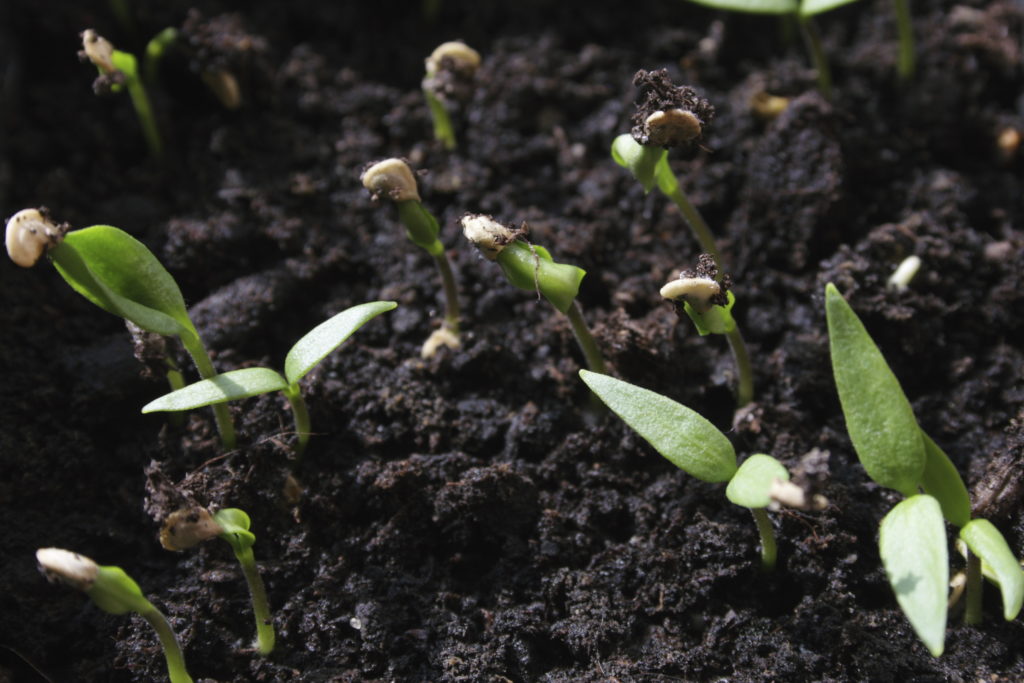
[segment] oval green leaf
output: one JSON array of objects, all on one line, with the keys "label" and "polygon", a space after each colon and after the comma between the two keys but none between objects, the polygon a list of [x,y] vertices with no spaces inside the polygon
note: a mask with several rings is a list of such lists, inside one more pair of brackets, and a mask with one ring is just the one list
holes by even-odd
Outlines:
[{"label": "oval green leaf", "polygon": [[533,245],[518,240],[506,246],[499,254],[497,260],[510,283],[516,287],[528,291],[538,291],[560,312],[567,313],[578,293],[581,282],[587,271],[573,265],[555,263],[545,247]]},{"label": "oval green leaf", "polygon": [[762,454],[754,454],[744,461],[730,481],[726,490],[726,497],[736,505],[753,509],[766,508],[771,502],[770,490],[776,480],[789,481],[790,475],[788,471],[780,462],[770,455]]},{"label": "oval green leaf", "polygon": [[314,328],[300,339],[288,352],[285,362],[285,376],[289,385],[295,385],[325,357],[339,346],[364,324],[382,313],[395,309],[398,303],[390,301],[377,301],[357,305],[341,312]]},{"label": "oval green leaf", "polygon": [[698,479],[709,482],[722,482],[730,480],[737,471],[735,451],[726,436],[711,423],[694,411],[664,396],[603,374],[580,370],[580,376],[590,389],[614,412],[645,439],[663,456],[679,468]]},{"label": "oval green leaf", "polygon": [[922,430],[926,456],[926,462],[921,484],[925,492],[938,500],[946,519],[958,527],[963,527],[970,521],[971,507],[969,494],[963,481],[953,464],[939,446]]},{"label": "oval green leaf", "polygon": [[727,11],[731,11],[761,14],[792,14],[797,12],[799,8],[799,0],[689,0],[697,4]]},{"label": "oval green leaf", "polygon": [[195,329],[188,316],[183,297],[175,281],[146,246],[120,229],[111,226],[97,225],[68,233],[64,241],[50,252],[57,270],[73,289],[104,310],[129,320],[146,330],[166,335],[181,336],[183,331],[195,334]]},{"label": "oval green leaf", "polygon": [[92,586],[86,593],[99,608],[111,614],[120,615],[130,612],[144,612],[149,605],[137,583],[118,566],[99,566],[96,579]]},{"label": "oval green leaf", "polygon": [[826,287],[826,309],[830,351],[834,376],[849,435],[859,459],[870,477],[879,484],[896,490],[909,497],[916,493],[924,471],[926,458],[923,438],[910,405],[898,381],[856,314],[835,287],[830,282]]},{"label": "oval green leaf", "polygon": [[142,408],[142,413],[183,411],[234,400],[238,400],[261,394],[288,389],[288,385],[284,378],[276,371],[266,368],[255,367],[237,370],[217,375],[213,378],[200,381],[155,399]]},{"label": "oval green leaf", "polygon": [[214,520],[223,528],[222,538],[231,545],[233,550],[237,553],[243,553],[255,544],[255,535],[250,531],[251,521],[247,513],[240,509],[234,508],[225,508],[213,514]]},{"label": "oval green leaf", "polygon": [[959,534],[970,550],[983,561],[994,575],[1002,593],[1004,616],[1005,620],[1012,620],[1018,615],[1024,602],[1024,571],[1003,536],[995,526],[985,519],[975,519],[964,525]]},{"label": "oval green leaf", "polygon": [[941,507],[932,496],[920,494],[908,498],[897,505],[881,521],[879,542],[880,554],[890,583],[900,606],[920,639],[935,657],[942,655],[947,615],[948,565],[947,541]]}]

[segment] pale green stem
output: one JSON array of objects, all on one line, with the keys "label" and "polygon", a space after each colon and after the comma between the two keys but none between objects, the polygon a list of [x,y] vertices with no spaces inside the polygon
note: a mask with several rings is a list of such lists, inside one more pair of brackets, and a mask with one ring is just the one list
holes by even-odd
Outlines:
[{"label": "pale green stem", "polygon": [[578,302],[574,301],[566,313],[575,337],[583,353],[589,369],[595,373],[607,374],[605,363],[598,347],[584,319]]},{"label": "pale green stem", "polygon": [[677,205],[685,221],[689,226],[700,244],[702,251],[712,256],[718,269],[722,271],[722,260],[713,235],[700,213],[688,199],[678,184],[674,191],[664,194]]},{"label": "pale green stem", "polygon": [[459,335],[460,311],[456,285],[452,270],[443,247],[441,252],[433,256],[441,277],[445,298],[446,308],[444,320],[444,325],[453,335]]},{"label": "pale green stem", "polygon": [[965,593],[965,623],[971,625],[982,623],[982,601],[983,583],[980,557],[974,553],[968,552]]},{"label": "pale green stem", "polygon": [[761,546],[761,566],[764,571],[770,571],[774,569],[776,563],[777,553],[777,549],[773,530],[771,522],[765,509],[761,508],[751,509],[760,536]]},{"label": "pale green stem", "polygon": [[457,145],[452,123],[448,112],[444,105],[433,93],[428,90],[424,89],[424,95],[431,113],[433,122],[435,139],[441,142],[446,150],[454,150]]},{"label": "pale green stem", "polygon": [[738,326],[726,334],[737,366],[737,407],[741,408],[752,402],[754,389],[752,367],[747,349]]},{"label": "pale green stem", "polygon": [[909,7],[907,0],[894,0],[895,10],[899,40],[898,72],[901,79],[908,80],[913,76],[915,69],[915,44]]},{"label": "pale green stem", "polygon": [[[172,392],[182,388],[187,385],[182,374],[169,358],[165,359],[168,366],[166,378]],[[181,427],[184,423],[184,413],[178,412],[173,412],[168,415],[168,421],[175,427]]]},{"label": "pale green stem", "polygon": [[296,384],[289,387],[283,392],[289,402],[293,414],[298,441],[296,448],[296,457],[300,459],[305,450],[309,440],[311,432],[311,425],[307,405],[302,395],[300,386]]},{"label": "pale green stem", "polygon": [[[212,379],[217,373],[205,348],[197,334],[186,334],[180,336],[182,343],[190,355],[202,379]],[[233,424],[227,404],[219,403],[212,406],[223,447],[227,450],[232,450],[235,446],[235,434]]]},{"label": "pale green stem", "polygon": [[168,673],[171,683],[194,683],[187,671],[181,647],[173,630],[165,616],[148,602],[148,609],[140,610],[139,613],[156,631],[165,656]]},{"label": "pale green stem", "polygon": [[826,99],[832,99],[832,86],[830,70],[821,42],[820,34],[816,24],[811,17],[798,16],[797,21],[806,47],[810,55],[812,64],[816,71],[819,90]]},{"label": "pale green stem", "polygon": [[125,84],[140,122],[147,144],[153,157],[158,160],[162,159],[163,154],[162,141],[155,120],[150,102],[144,87],[136,73],[128,77]]},{"label": "pale green stem", "polygon": [[269,607],[264,584],[258,570],[251,547],[240,553],[235,553],[247,582],[251,595],[257,631],[257,643],[260,654],[267,655],[274,649],[276,638],[272,617]]}]

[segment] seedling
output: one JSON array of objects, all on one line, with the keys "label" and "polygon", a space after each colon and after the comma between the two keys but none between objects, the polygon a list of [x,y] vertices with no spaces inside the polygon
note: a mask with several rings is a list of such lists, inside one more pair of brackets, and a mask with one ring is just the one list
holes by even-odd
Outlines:
[{"label": "seedling", "polygon": [[300,458],[308,443],[311,430],[307,406],[301,392],[300,380],[363,325],[374,317],[397,307],[396,302],[378,301],[361,304],[345,310],[319,325],[302,337],[289,351],[286,357],[284,375],[268,368],[256,367],[240,369],[217,375],[159,397],[142,408],[143,413],[190,410],[210,405],[222,405],[228,401],[239,400],[266,393],[281,391],[287,399],[292,410],[298,439],[296,454]]},{"label": "seedling", "polygon": [[115,615],[136,612],[154,628],[162,646],[171,683],[192,683],[192,679],[187,672],[181,647],[166,617],[144,597],[137,583],[118,566],[99,566],[91,559],[82,555],[58,548],[41,548],[35,553],[41,570],[49,581],[63,583],[83,592],[102,610]]},{"label": "seedling", "polygon": [[432,356],[441,345],[454,349],[460,347],[459,330],[460,318],[458,294],[452,270],[443,245],[438,237],[440,228],[437,219],[423,207],[415,178],[408,164],[396,157],[373,164],[363,172],[361,179],[364,187],[371,192],[374,200],[385,198],[395,203],[398,209],[400,219],[405,228],[408,239],[432,256],[440,274],[446,303],[445,316],[441,327],[432,333],[421,349],[421,356],[425,358]]},{"label": "seedling", "polygon": [[426,60],[426,74],[422,82],[422,89],[432,117],[435,137],[447,150],[453,150],[458,146],[448,107],[467,101],[471,96],[474,85],[474,76],[480,65],[481,58],[479,53],[461,41],[451,41],[439,45]]},{"label": "seedling", "polygon": [[717,267],[721,270],[722,262],[713,235],[700,213],[686,196],[668,163],[668,148],[676,148],[688,156],[694,154],[699,147],[705,128],[714,117],[714,107],[691,87],[673,85],[666,69],[649,72],[642,69],[635,74],[633,84],[639,89],[631,134],[620,135],[612,142],[611,155],[616,163],[629,170],[641,184],[646,194],[656,185],[661,192],[675,203],[700,244],[702,251],[711,254]]},{"label": "seedling", "polygon": [[181,551],[215,537],[221,538],[230,545],[240,565],[250,590],[257,630],[256,645],[261,655],[269,655],[275,647],[275,632],[264,585],[256,564],[252,548],[255,542],[255,536],[250,530],[250,517],[242,510],[235,508],[222,509],[212,515],[207,509],[197,506],[176,511],[165,520],[160,533],[161,544],[168,550]]},{"label": "seedling", "polygon": [[124,90],[128,92],[141,126],[146,143],[152,156],[158,160],[162,158],[163,145],[149,99],[139,74],[137,60],[134,55],[114,49],[111,43],[90,28],[81,33],[83,49],[78,56],[93,63],[99,72],[99,76],[93,83],[94,92],[99,95]]},{"label": "seedling", "polygon": [[[602,374],[580,369],[580,376],[592,391],[615,413],[649,443],[660,454],[681,470],[702,481],[713,483],[729,482],[725,494],[732,503],[751,510],[760,536],[761,544],[761,566],[765,571],[773,569],[776,563],[777,551],[773,530],[766,509],[776,509],[783,504],[795,507],[807,507],[808,502],[802,489],[789,481],[791,476],[784,466],[768,454],[753,454],[737,467],[735,450],[726,436],[711,423],[693,410],[660,394]],[[817,496],[813,506],[824,506],[824,500]]]},{"label": "seedling", "polygon": [[711,334],[726,335],[733,353],[738,373],[737,392],[737,406],[742,407],[751,402],[753,397],[753,371],[743,338],[731,314],[736,299],[730,290],[731,280],[728,276],[718,277],[718,271],[710,254],[704,254],[699,258],[696,270],[682,270],[678,279],[670,281],[659,290],[663,297],[681,304],[702,337]]},{"label": "seedling", "polygon": [[[130,322],[147,331],[179,338],[191,357],[200,375],[205,379],[216,375],[212,362],[187,312],[181,292],[173,278],[145,245],[118,228],[106,225],[97,225],[69,232],[69,225],[53,223],[45,209],[25,209],[14,215],[6,225],[6,243],[8,252],[14,263],[29,268],[46,252],[60,274],[74,290],[99,307]],[[233,449],[235,440],[233,425],[227,407],[214,405],[214,412],[224,449]]]},{"label": "seedling", "polygon": [[587,326],[576,298],[582,280],[587,271],[572,265],[555,263],[546,248],[525,241],[527,230],[525,226],[518,230],[504,226],[489,216],[477,214],[468,214],[461,219],[464,236],[478,248],[487,259],[498,263],[510,283],[519,289],[536,292],[544,297],[560,312],[567,316],[571,327],[589,368],[595,372],[605,373],[605,363],[594,339]]},{"label": "seedling", "polygon": [[874,481],[907,497],[887,514],[881,522],[879,544],[881,557],[897,600],[921,640],[936,658],[944,649],[949,566],[943,518],[960,528],[959,535],[973,555],[968,559],[965,621],[970,624],[981,621],[981,580],[983,564],[988,567],[1002,593],[1005,619],[1015,618],[1024,602],[1024,572],[1000,532],[985,519],[972,519],[968,492],[954,465],[936,443],[920,428],[903,389],[856,314],[831,282],[826,287],[826,308],[832,366],[847,429],[861,464]]}]

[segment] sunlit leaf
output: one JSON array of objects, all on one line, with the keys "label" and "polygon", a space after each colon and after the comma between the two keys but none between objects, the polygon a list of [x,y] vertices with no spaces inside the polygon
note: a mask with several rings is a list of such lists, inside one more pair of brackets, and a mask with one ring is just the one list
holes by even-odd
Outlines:
[{"label": "sunlit leaf", "polygon": [[217,375],[213,378],[197,382],[153,400],[142,409],[143,413],[167,411],[183,411],[286,389],[288,385],[284,378],[274,370],[257,367],[237,370]]},{"label": "sunlit leaf", "polygon": [[293,345],[285,360],[285,375],[289,384],[295,384],[310,371],[325,357],[339,346],[364,324],[382,313],[395,309],[398,303],[387,301],[376,301],[358,305],[341,312],[314,328]]},{"label": "sunlit leaf", "polygon": [[754,509],[767,507],[771,502],[770,490],[776,480],[789,481],[790,475],[788,471],[780,462],[770,455],[762,454],[754,454],[744,461],[730,481],[726,490],[726,495],[730,501],[737,505]]},{"label": "sunlit leaf", "polygon": [[997,528],[986,519],[973,519],[960,529],[960,538],[964,540],[971,552],[980,558],[994,575],[1002,593],[1005,620],[1012,620],[1018,615],[1024,602],[1024,571],[1004,538]]}]

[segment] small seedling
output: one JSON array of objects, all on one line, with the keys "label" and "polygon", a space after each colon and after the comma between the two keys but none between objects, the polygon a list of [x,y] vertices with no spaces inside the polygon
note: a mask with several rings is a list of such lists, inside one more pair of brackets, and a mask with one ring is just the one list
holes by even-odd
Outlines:
[{"label": "small seedling", "polygon": [[280,390],[288,400],[293,413],[298,441],[296,456],[301,457],[308,443],[311,430],[307,406],[302,395],[300,380],[363,325],[378,315],[396,308],[396,302],[378,301],[361,304],[345,310],[319,325],[302,337],[289,351],[286,357],[284,375],[268,368],[256,367],[240,369],[217,375],[159,397],[143,407],[142,412],[183,411],[211,405],[222,405],[228,401],[239,400]]},{"label": "small seedling", "polygon": [[49,581],[63,583],[83,592],[102,610],[115,615],[136,612],[154,628],[163,647],[170,683],[192,683],[192,679],[187,672],[181,647],[166,617],[144,597],[137,583],[118,566],[99,566],[91,559],[82,555],[58,548],[43,548],[36,551],[36,557],[41,570]]},{"label": "small seedling", "polygon": [[230,545],[240,565],[250,590],[257,631],[256,645],[261,655],[269,655],[275,647],[275,632],[264,585],[256,564],[252,548],[255,542],[255,536],[250,530],[250,517],[242,510],[235,508],[222,509],[212,515],[207,509],[197,506],[176,511],[167,517],[161,529],[160,540],[164,548],[174,551],[181,551],[218,536]]},{"label": "small seedling", "polygon": [[826,311],[833,372],[848,432],[861,464],[876,483],[899,492],[906,497],[882,519],[879,542],[881,557],[897,600],[920,639],[936,658],[943,652],[948,605],[947,594],[949,567],[944,518],[961,529],[959,535],[973,555],[968,559],[965,621],[977,624],[981,619],[982,566],[987,565],[1002,593],[1005,619],[1015,618],[1024,602],[1024,572],[1000,532],[985,519],[971,519],[970,495],[951,460],[920,427],[901,386],[856,314],[832,283],[826,286]]},{"label": "small seedling", "polygon": [[432,356],[441,345],[456,349],[460,346],[459,335],[460,314],[457,289],[451,267],[442,243],[438,238],[440,227],[435,217],[422,206],[415,177],[407,163],[397,158],[392,158],[372,164],[361,175],[363,186],[371,192],[375,201],[384,198],[394,202],[398,209],[400,219],[405,228],[408,239],[432,256],[440,274],[446,303],[445,316],[441,327],[432,333],[421,349],[421,356],[425,358]]},{"label": "small seedling", "polygon": [[[19,266],[32,267],[44,253],[49,255],[58,272],[74,290],[99,307],[130,322],[147,331],[166,336],[177,336],[190,355],[201,377],[208,378],[216,375],[212,362],[187,312],[182,294],[173,278],[145,245],[118,228],[106,225],[98,225],[72,231],[67,224],[56,224],[44,209],[24,209],[10,218],[6,227],[6,245],[10,257]],[[226,449],[234,448],[235,436],[230,415],[225,406],[214,406],[214,412],[223,445]]]},{"label": "small seedling", "polygon": [[[732,503],[751,510],[761,539],[761,565],[764,570],[772,570],[776,563],[777,551],[773,530],[766,509],[776,509],[783,504],[795,507],[808,507],[808,502],[802,489],[790,482],[790,474],[783,465],[770,455],[754,453],[737,468],[735,450],[726,436],[711,423],[693,410],[660,394],[602,374],[581,370],[579,375],[592,391],[615,413],[649,443],[660,454],[681,470],[702,481],[713,483],[729,482],[725,494]],[[812,503],[814,507],[823,507],[825,501],[818,496]]]},{"label": "small seedling", "polygon": [[606,372],[604,361],[595,341],[587,326],[576,298],[582,280],[587,271],[572,265],[555,263],[546,248],[526,242],[523,238],[527,233],[525,226],[518,230],[504,226],[489,216],[476,214],[468,214],[461,219],[464,236],[489,260],[498,262],[509,282],[519,289],[536,292],[544,297],[560,312],[566,315],[589,368],[595,372]]},{"label": "small seedling", "polygon": [[886,288],[891,291],[899,292],[903,292],[907,290],[911,281],[917,274],[922,264],[922,260],[917,255],[911,255],[904,259],[897,267],[887,281]]},{"label": "small seedling", "polygon": [[741,408],[751,402],[753,397],[753,371],[743,338],[731,314],[736,299],[730,290],[731,280],[728,276],[718,277],[718,270],[711,255],[704,254],[699,258],[696,270],[682,270],[678,279],[670,281],[661,288],[660,293],[662,297],[682,304],[685,311],[695,325],[700,335],[718,334],[727,336],[737,367],[737,406]]},{"label": "small seedling", "polygon": [[158,160],[162,158],[163,146],[162,141],[148,96],[139,74],[137,60],[134,55],[114,49],[111,43],[90,28],[81,33],[83,50],[78,53],[80,57],[93,63],[99,72],[99,76],[93,83],[93,91],[98,95],[127,90],[136,112],[145,140],[152,156]]},{"label": "small seedling", "polygon": [[713,235],[700,213],[687,197],[668,163],[668,148],[676,148],[687,156],[694,154],[699,147],[706,127],[714,117],[714,107],[691,87],[673,85],[666,69],[650,72],[641,69],[634,76],[633,83],[638,89],[636,109],[632,117],[633,125],[631,133],[618,136],[613,142],[611,152],[614,161],[631,172],[648,194],[656,185],[661,192],[675,203],[700,244],[702,251],[712,255],[718,268],[723,266]]},{"label": "small seedling", "polygon": [[443,144],[445,149],[452,150],[457,146],[456,138],[449,111],[449,107],[468,101],[474,88],[474,77],[481,63],[481,58],[479,53],[460,41],[449,41],[438,46],[426,60],[426,74],[422,82],[422,89],[432,117],[435,139]]}]

